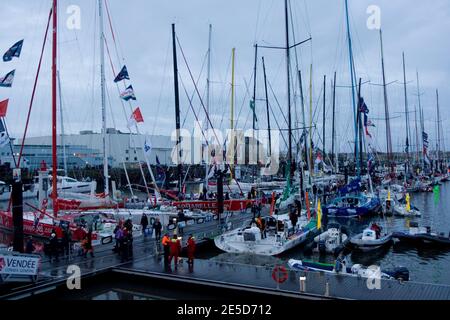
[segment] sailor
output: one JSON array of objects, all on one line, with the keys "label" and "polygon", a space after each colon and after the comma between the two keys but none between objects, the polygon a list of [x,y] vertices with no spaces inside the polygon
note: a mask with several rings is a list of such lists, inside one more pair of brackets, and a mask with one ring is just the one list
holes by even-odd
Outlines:
[{"label": "sailor", "polygon": [[161,243],[162,243],[163,248],[164,252],[164,261],[165,265],[168,265],[170,252],[170,240],[169,235],[167,232],[162,239]]},{"label": "sailor", "polygon": [[155,231],[155,237],[156,241],[159,241],[161,237],[162,224],[161,223],[159,218],[156,218],[156,219],[152,226]]},{"label": "sailor", "polygon": [[58,241],[56,235],[56,233],[52,233],[50,237],[49,248],[50,262],[52,262],[53,257],[55,257],[55,261],[59,261],[59,250]]},{"label": "sailor", "polygon": [[194,238],[192,234],[190,234],[188,239],[187,242],[187,246],[188,264],[191,266],[193,266],[194,262],[194,258],[196,247],[195,239]]},{"label": "sailor", "polygon": [[146,236],[147,238],[148,231],[148,227],[149,223],[147,215],[146,216],[145,212],[144,212],[141,219],[142,232],[145,238]]},{"label": "sailor", "polygon": [[178,258],[180,254],[181,250],[181,243],[177,235],[173,235],[173,237],[171,241],[170,242],[170,246],[169,265],[171,264],[172,258],[174,258],[174,261],[175,269],[177,269],[178,263]]}]

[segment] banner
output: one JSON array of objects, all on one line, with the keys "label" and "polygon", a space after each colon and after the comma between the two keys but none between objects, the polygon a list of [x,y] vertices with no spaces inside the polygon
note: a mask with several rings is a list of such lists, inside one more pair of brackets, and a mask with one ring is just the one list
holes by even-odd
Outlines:
[{"label": "banner", "polygon": [[40,257],[21,256],[7,255],[0,255],[0,274],[5,275],[35,276],[38,274],[40,262]]}]

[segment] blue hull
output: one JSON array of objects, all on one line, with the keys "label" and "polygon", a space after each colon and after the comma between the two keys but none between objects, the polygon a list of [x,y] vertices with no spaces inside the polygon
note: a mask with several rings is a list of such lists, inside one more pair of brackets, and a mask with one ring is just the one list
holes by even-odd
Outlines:
[{"label": "blue hull", "polygon": [[367,203],[361,206],[347,207],[349,206],[343,207],[336,206],[331,204],[323,209],[324,214],[329,217],[342,218],[354,218],[366,216],[370,215],[377,212],[381,209],[381,203],[379,199],[375,198]]}]

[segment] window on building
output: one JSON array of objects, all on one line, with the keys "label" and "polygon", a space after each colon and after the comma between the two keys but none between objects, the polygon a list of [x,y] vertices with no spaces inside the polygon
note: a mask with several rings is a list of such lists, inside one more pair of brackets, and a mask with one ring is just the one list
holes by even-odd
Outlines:
[{"label": "window on building", "polygon": [[129,154],[129,150],[124,151],[127,153],[125,154]]},{"label": "window on building", "polygon": [[129,159],[130,158],[126,157],[126,161],[129,161]]},{"label": "window on building", "polygon": [[136,161],[138,161],[138,158],[136,157],[133,159]]}]

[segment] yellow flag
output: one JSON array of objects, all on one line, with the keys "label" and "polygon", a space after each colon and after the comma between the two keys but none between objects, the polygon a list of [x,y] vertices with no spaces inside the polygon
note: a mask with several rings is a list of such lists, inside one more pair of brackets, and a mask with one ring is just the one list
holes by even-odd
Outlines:
[{"label": "yellow flag", "polygon": [[317,211],[317,229],[321,229],[322,212],[321,203],[319,198],[318,202]]},{"label": "yellow flag", "polygon": [[410,198],[410,196],[408,192],[406,195],[406,209],[409,213],[411,211]]},{"label": "yellow flag", "polygon": [[391,199],[391,193],[390,188],[388,191],[387,200],[390,201]]}]

